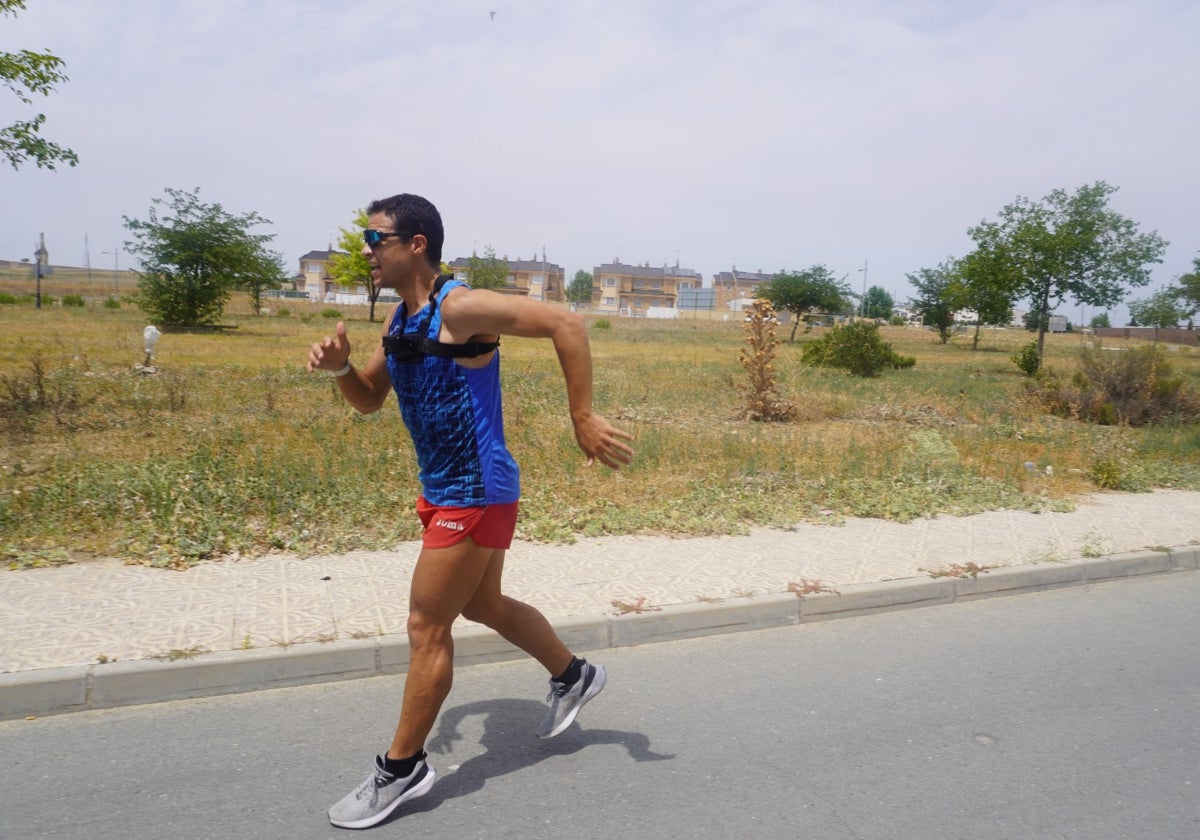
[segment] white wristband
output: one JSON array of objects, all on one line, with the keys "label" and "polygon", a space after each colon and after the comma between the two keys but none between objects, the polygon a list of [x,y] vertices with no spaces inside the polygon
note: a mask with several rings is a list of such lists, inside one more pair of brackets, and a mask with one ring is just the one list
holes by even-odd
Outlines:
[{"label": "white wristband", "polygon": [[352,369],[351,363],[347,360],[346,364],[340,369],[332,372],[332,377],[341,377],[349,374]]}]

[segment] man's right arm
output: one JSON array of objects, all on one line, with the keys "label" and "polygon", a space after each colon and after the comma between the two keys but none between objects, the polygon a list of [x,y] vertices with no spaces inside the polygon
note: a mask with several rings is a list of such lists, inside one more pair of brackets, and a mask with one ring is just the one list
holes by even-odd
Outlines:
[{"label": "man's right arm", "polygon": [[310,372],[321,370],[333,373],[346,370],[343,374],[336,377],[339,390],[345,399],[360,413],[367,414],[377,411],[383,404],[390,389],[390,378],[382,345],[378,345],[362,369],[355,366],[350,362],[350,345],[344,323],[339,321],[333,336],[328,336],[311,346],[307,368]]}]

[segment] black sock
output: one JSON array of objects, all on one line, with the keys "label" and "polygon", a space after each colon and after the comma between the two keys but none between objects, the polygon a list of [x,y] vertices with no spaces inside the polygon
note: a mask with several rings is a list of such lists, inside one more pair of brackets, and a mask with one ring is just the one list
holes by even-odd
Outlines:
[{"label": "black sock", "polygon": [[402,778],[411,775],[419,762],[425,759],[427,754],[424,750],[419,750],[417,753],[407,758],[399,759],[393,759],[385,753],[384,758],[384,769],[390,774],[398,778]]},{"label": "black sock", "polygon": [[582,675],[582,670],[585,660],[573,656],[571,663],[562,675],[553,678],[555,682],[567,685],[572,685],[578,681]]}]

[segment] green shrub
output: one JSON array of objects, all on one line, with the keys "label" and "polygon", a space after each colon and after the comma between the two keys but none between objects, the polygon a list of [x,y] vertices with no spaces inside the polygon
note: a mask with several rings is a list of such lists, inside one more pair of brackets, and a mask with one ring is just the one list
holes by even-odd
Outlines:
[{"label": "green shrub", "polygon": [[341,312],[333,308],[326,308],[321,313],[321,317],[325,319],[334,320],[344,318]]},{"label": "green shrub", "polygon": [[[1097,348],[1081,348],[1079,370],[1068,380],[1059,376],[1043,375],[1030,384],[1030,392],[1041,406],[1052,414],[1104,425],[1142,426],[1172,419],[1191,421],[1200,420],[1200,396],[1186,385],[1182,377],[1175,374],[1162,351],[1155,346],[1141,346],[1126,350],[1108,351]],[[1106,471],[1102,468],[1098,474],[1101,482]]]},{"label": "green shrub", "polygon": [[1012,356],[1013,363],[1028,376],[1034,376],[1040,368],[1041,364],[1037,350],[1037,342],[1033,341],[1025,345]]},{"label": "green shrub", "polygon": [[285,307],[281,307],[276,310],[276,315],[279,317],[288,317],[291,315],[291,311]]},{"label": "green shrub", "polygon": [[15,296],[8,293],[0,293],[0,305],[16,305],[21,301]]},{"label": "green shrub", "polygon": [[1099,488],[1130,492],[1144,492],[1150,488],[1142,474],[1142,470],[1137,467],[1115,458],[1101,457],[1092,464],[1088,471],[1088,476]]},{"label": "green shrub", "polygon": [[79,414],[95,402],[92,382],[69,363],[55,368],[38,353],[28,359],[28,372],[0,372],[0,429],[15,431],[29,428],[31,424],[43,422],[43,418],[48,416],[59,427],[74,428]]},{"label": "green shrub", "polygon": [[599,318],[594,322],[593,327],[596,329],[602,329],[604,330],[611,329],[611,324],[607,318]]},{"label": "green shrub", "polygon": [[117,298],[109,296],[111,297],[106,298],[102,306],[107,309],[117,309],[121,308],[121,303]]},{"label": "green shrub", "polygon": [[834,327],[819,340],[806,345],[802,352],[802,358],[806,363],[845,369],[853,375],[863,377],[875,377],[888,368],[911,368],[917,363],[915,357],[901,357],[892,350],[891,345],[880,338],[878,325],[864,321],[859,321],[848,325]]},{"label": "green shrub", "polygon": [[86,305],[82,296],[77,294],[66,294],[62,299],[62,305],[66,307],[72,307],[81,308]]}]

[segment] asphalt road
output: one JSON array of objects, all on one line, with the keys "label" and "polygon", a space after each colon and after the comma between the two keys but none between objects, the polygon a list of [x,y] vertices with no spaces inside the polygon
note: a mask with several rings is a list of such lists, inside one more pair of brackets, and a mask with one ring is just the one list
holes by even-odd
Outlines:
[{"label": "asphalt road", "polygon": [[[532,735],[543,709],[544,677],[532,663],[480,666],[462,670],[429,748],[440,779],[431,792],[370,833],[379,837],[695,838],[1039,838],[1191,840],[1200,836],[1200,573],[1179,573],[1006,598],[888,613],[805,626],[603,652],[610,686],[560,739],[541,743]],[[327,825],[324,809],[359,782],[390,735],[401,678],[374,679],[0,723],[0,838],[319,838],[348,835]]]}]

